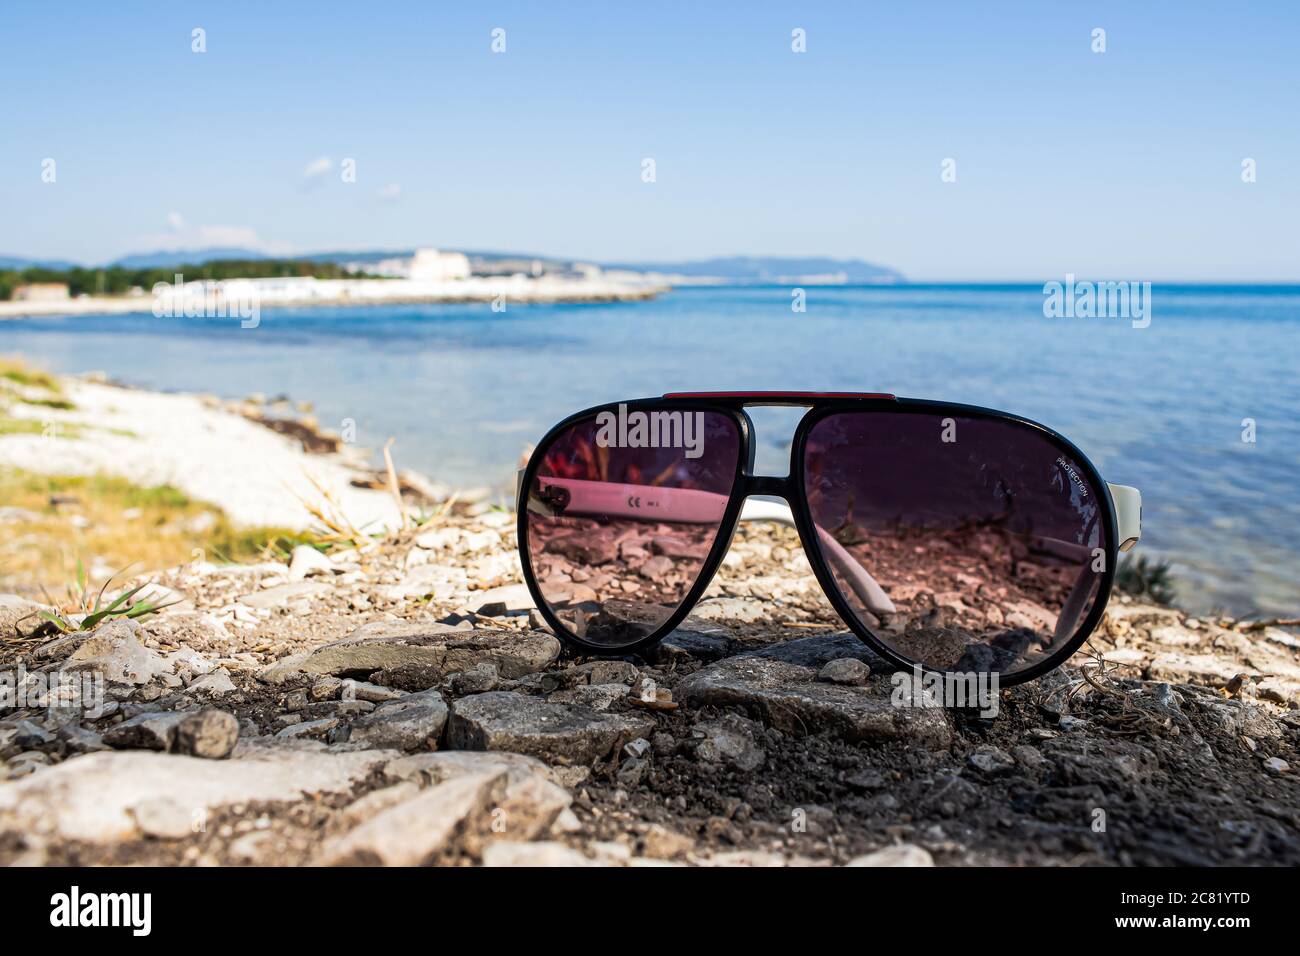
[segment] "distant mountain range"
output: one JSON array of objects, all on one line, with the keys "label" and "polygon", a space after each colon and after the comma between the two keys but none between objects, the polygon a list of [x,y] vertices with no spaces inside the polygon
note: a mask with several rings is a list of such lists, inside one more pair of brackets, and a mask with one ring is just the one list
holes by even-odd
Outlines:
[{"label": "distant mountain range", "polygon": [[263,253],[247,249],[214,247],[201,249],[165,251],[129,255],[116,260],[109,265],[130,269],[143,269],[168,268],[180,265],[201,265],[206,262],[220,260],[260,260],[272,258]]},{"label": "distant mountain range", "polygon": [[[736,256],[694,260],[651,262],[597,262],[602,268],[688,277],[697,280],[713,279],[741,283],[780,282],[796,278],[829,277],[848,283],[897,283],[907,281],[897,270],[858,259],[811,257]],[[230,247],[164,251],[127,255],[108,264],[131,269],[170,268],[185,265],[197,265],[216,260],[260,260],[275,258],[254,250]],[[389,258],[410,257],[415,250],[358,250],[314,253],[293,257],[318,262],[373,262]],[[504,260],[537,260],[551,268],[567,268],[580,261],[545,255],[463,250],[472,259],[488,263]],[[0,256],[0,269],[19,269],[37,267],[64,269],[77,267],[75,263]]]},{"label": "distant mountain range", "polygon": [[0,269],[9,269],[20,270],[30,268],[44,268],[60,270],[75,268],[78,264],[60,260],[36,260],[7,256],[0,256]]},{"label": "distant mountain range", "polygon": [[[906,281],[903,274],[893,269],[857,259],[841,259],[822,257],[752,257],[746,256],[667,262],[597,262],[602,268],[680,276],[701,279],[709,278],[752,283],[775,282],[794,277],[836,277],[847,283],[893,283]],[[537,254],[474,250],[462,250],[472,260],[487,262],[506,260],[537,260],[548,266],[565,268],[582,261]],[[411,256],[414,250],[322,253],[305,256],[313,261],[330,262],[371,262],[386,258]]]},{"label": "distant mountain range", "polygon": [[[212,247],[203,249],[164,251],[128,255],[108,263],[103,267],[119,267],[130,269],[168,268],[181,265],[198,265],[215,260],[261,260],[272,258],[264,253],[248,249]],[[11,269],[44,268],[58,270],[77,268],[95,268],[95,266],[63,260],[39,260],[10,256],[0,256],[0,269]],[[330,257],[319,261],[335,261]]]},{"label": "distant mountain range", "polygon": [[788,257],[744,256],[670,262],[602,263],[603,268],[686,276],[694,278],[720,278],[745,282],[776,282],[795,277],[840,277],[847,283],[876,282],[902,282],[906,280],[900,272],[862,260],[819,257]]}]

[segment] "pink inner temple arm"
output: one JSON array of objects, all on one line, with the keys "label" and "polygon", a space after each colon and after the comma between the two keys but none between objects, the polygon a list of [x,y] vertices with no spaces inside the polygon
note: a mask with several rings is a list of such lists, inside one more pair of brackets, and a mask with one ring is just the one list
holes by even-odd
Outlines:
[{"label": "pink inner temple arm", "polygon": [[[694,489],[669,488],[567,478],[540,477],[536,479],[543,488],[561,488],[569,496],[561,511],[567,515],[600,515],[651,521],[691,523],[718,523],[725,512],[728,500],[726,495]],[[897,609],[879,584],[835,538],[819,526],[816,531],[823,551],[867,609],[876,614],[893,614]],[[762,501],[746,501],[740,516],[740,520],[771,521],[795,526],[792,511],[784,504]]]},{"label": "pink inner temple arm", "polygon": [[[569,496],[562,509],[565,514],[595,515],[686,523],[717,523],[725,511],[728,500],[726,495],[694,489],[682,489],[567,478],[538,477],[540,487],[560,489]],[[1089,572],[1094,551],[1085,545],[1052,538],[1038,538],[1037,547],[1060,558],[1081,563],[1080,573],[1058,616],[1054,635],[1061,641],[1073,634],[1092,594],[1092,578]],[[896,606],[868,571],[824,527],[816,526],[818,540],[829,562],[837,569],[866,609],[878,615],[896,613]],[[1140,536],[1141,497],[1137,489],[1112,484],[1107,486],[1115,503],[1122,552],[1135,546]],[[781,502],[746,500],[739,519],[796,525],[791,509]],[[538,510],[545,507],[540,501],[534,506],[531,495],[529,507]]]}]

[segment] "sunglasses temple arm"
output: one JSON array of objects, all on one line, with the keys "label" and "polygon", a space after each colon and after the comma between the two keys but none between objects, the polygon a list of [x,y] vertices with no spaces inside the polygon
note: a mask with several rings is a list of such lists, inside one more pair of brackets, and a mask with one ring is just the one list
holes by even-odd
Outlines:
[{"label": "sunglasses temple arm", "polygon": [[[874,579],[833,536],[820,526],[815,526],[821,548],[829,561],[840,571],[855,594],[872,613],[879,615],[896,613],[897,609],[884,591]],[[791,526],[797,526],[790,507],[780,503],[750,500],[745,503],[740,516],[741,521],[770,521]]]},{"label": "sunglasses temple arm", "polygon": [[[595,515],[689,523],[710,523],[718,521],[726,508],[727,496],[707,491],[549,477],[537,479],[537,494],[529,496],[525,506],[534,511]],[[896,613],[895,606],[872,576],[824,529],[817,527],[818,539],[824,554],[840,572],[867,609],[878,615]],[[742,521],[769,521],[796,526],[792,511],[784,503],[745,501],[740,517]],[[540,499],[558,493],[565,499],[561,505],[550,504]]]},{"label": "sunglasses temple arm", "polygon": [[[661,521],[714,522],[725,508],[726,496],[690,489],[676,489],[568,479],[537,479],[541,482],[564,489],[570,497],[562,509],[566,513],[603,514],[644,519],[650,514]],[[826,529],[816,526],[819,542],[829,561],[838,569],[866,608],[876,614],[896,614],[895,606],[876,581]],[[1107,483],[1114,508],[1121,552],[1128,552],[1138,543],[1141,533],[1141,494],[1137,488]],[[1055,635],[1059,641],[1071,638],[1092,591],[1089,565],[1085,565],[1058,617]],[[769,521],[795,527],[796,523],[791,509],[782,503],[746,500],[739,518],[743,521]],[[1043,538],[1040,545],[1064,558],[1084,559],[1086,548],[1071,542]],[[523,505],[532,508],[534,503],[522,501],[523,470],[517,474],[517,493]],[[653,510],[642,510],[644,504]],[[544,506],[533,510],[548,510]]]},{"label": "sunglasses temple arm", "polygon": [[1107,483],[1107,488],[1110,494],[1114,509],[1118,531],[1119,551],[1126,552],[1132,549],[1140,540],[1141,528],[1142,499],[1140,491],[1133,487]]},{"label": "sunglasses temple arm", "polygon": [[[1141,531],[1141,494],[1137,488],[1107,483],[1107,487],[1113,503],[1120,544],[1118,550],[1125,553],[1130,550],[1139,542]],[[1065,641],[1072,637],[1085,609],[1092,590],[1092,569],[1090,563],[1085,563],[1058,616],[1055,634],[1057,640]],[[1086,562],[1091,555],[1085,547],[1048,539],[1044,540],[1050,544],[1055,544],[1064,549],[1073,549],[1076,553],[1072,556]]]},{"label": "sunglasses temple arm", "polygon": [[[1106,483],[1114,507],[1120,543],[1117,550],[1124,553],[1130,550],[1140,541],[1142,504],[1140,491],[1133,487]],[[516,476],[516,499],[520,506],[528,506],[523,500],[523,481],[526,470],[520,469]],[[793,516],[786,507],[784,516],[767,515],[765,520],[772,520],[793,525]],[[755,520],[753,508],[758,502],[746,502],[745,511],[741,516],[742,520]],[[827,535],[822,528],[818,528],[819,536]],[[669,492],[675,489],[662,489]]]}]

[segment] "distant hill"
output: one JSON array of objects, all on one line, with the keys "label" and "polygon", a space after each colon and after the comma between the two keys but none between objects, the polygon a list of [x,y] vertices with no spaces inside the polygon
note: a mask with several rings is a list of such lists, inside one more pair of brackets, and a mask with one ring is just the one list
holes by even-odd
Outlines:
[{"label": "distant hill", "polygon": [[839,259],[823,257],[752,257],[744,256],[670,262],[602,263],[603,268],[679,275],[702,278],[716,278],[742,282],[774,282],[801,276],[841,276],[847,283],[894,283],[906,281],[903,274],[893,269],[857,259]]},{"label": "distant hill", "polygon": [[0,269],[13,270],[22,270],[30,268],[42,268],[54,270],[64,270],[77,267],[75,263],[61,260],[34,260],[20,257],[0,256]]},{"label": "distant hill", "polygon": [[129,255],[116,260],[109,265],[130,269],[143,269],[166,268],[182,265],[200,265],[206,262],[221,260],[237,260],[241,261],[260,260],[270,258],[266,254],[249,249],[216,247],[212,248],[153,252]]},{"label": "distant hill", "polygon": [[334,263],[353,262],[375,262],[392,258],[411,258],[415,252],[414,248],[401,250],[380,250],[338,251],[311,253],[296,257],[315,262],[330,262]]},{"label": "distant hill", "polygon": [[[840,259],[825,257],[718,257],[708,259],[667,262],[599,262],[603,268],[646,273],[650,272],[742,283],[778,282],[799,277],[834,277],[846,283],[899,283],[907,281],[905,276],[896,270],[858,259]],[[460,249],[476,264],[503,261],[539,261],[549,268],[567,269],[577,262],[591,261],[543,254]],[[302,257],[319,262],[371,262],[386,258],[411,256],[415,250],[388,250],[317,253]]]},{"label": "distant hill", "polygon": [[[415,249],[392,249],[388,250],[337,251],[313,253],[297,257],[318,262],[373,262],[391,258],[408,258],[414,255]],[[530,253],[523,253],[453,249],[438,246],[444,251],[454,251],[461,252],[474,261],[492,262],[506,260],[537,260],[558,266],[571,264],[574,260]]]},{"label": "distant hill", "polygon": [[[829,278],[847,283],[903,283],[907,279],[896,270],[862,260],[813,257],[732,256],[693,260],[646,262],[599,262],[602,268],[683,276],[701,280],[715,279],[723,282],[746,283],[784,282],[794,279]],[[275,257],[251,249],[216,247],[134,254],[120,258],[109,264],[128,269],[163,269],[186,265],[196,266],[219,260],[255,261],[272,258],[297,259],[317,263],[373,262],[385,259],[409,257],[415,253],[413,249],[334,251]],[[588,262],[592,260],[527,253],[474,250],[463,250],[477,270],[481,265],[488,273],[492,263],[540,261],[548,271],[569,269],[576,262]],[[75,268],[77,263],[40,261],[0,256],[0,269],[21,269],[37,266],[54,269]]]}]

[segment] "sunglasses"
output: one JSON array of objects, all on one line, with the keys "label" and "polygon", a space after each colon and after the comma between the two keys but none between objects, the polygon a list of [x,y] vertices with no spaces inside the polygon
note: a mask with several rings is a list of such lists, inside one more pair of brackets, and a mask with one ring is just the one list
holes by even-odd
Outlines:
[{"label": "sunglasses", "polygon": [[[796,528],[810,565],[828,599],[853,634],[896,667],[943,673],[997,673],[1002,685],[1021,683],[1060,665],[1084,642],[1102,617],[1113,583],[1118,552],[1130,550],[1140,537],[1140,492],[1105,482],[1084,454],[1061,435],[1039,424],[1007,413],[966,405],[898,398],[880,393],[692,392],[602,406],[575,414],[548,432],[519,476],[518,540],[526,583],[543,617],[565,645],[591,655],[625,655],[645,651],[673,632],[702,596],[729,547],[739,520],[776,521]],[[755,475],[752,406],[806,407],[793,438],[788,476]]]}]

